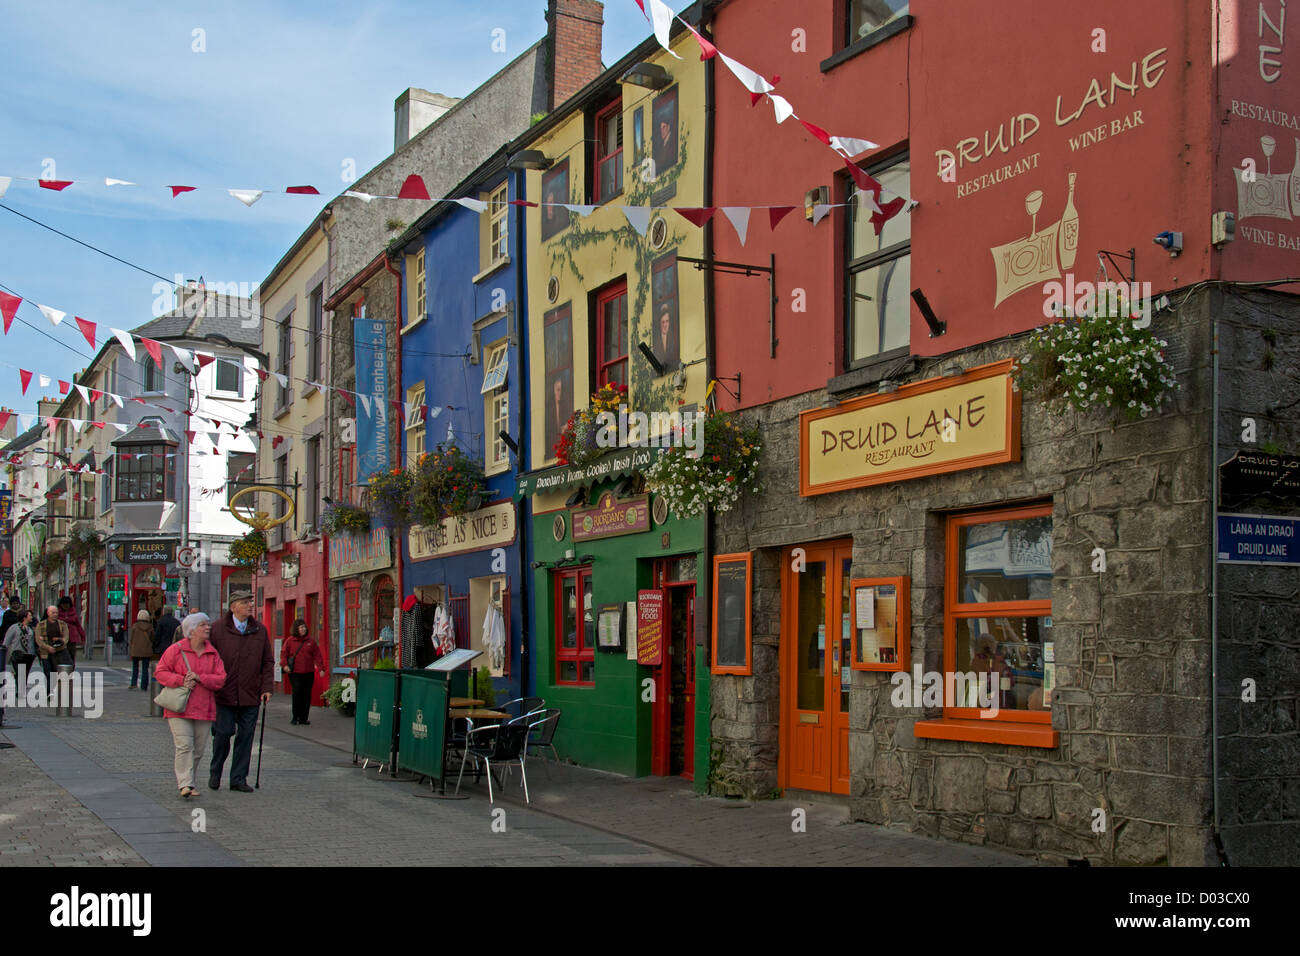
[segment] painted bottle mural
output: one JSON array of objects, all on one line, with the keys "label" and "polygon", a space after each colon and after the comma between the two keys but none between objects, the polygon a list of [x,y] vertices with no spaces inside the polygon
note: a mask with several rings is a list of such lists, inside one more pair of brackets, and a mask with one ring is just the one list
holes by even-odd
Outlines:
[{"label": "painted bottle mural", "polygon": [[1062,216],[1059,233],[1059,264],[1061,269],[1067,270],[1073,267],[1078,249],[1079,216],[1074,204],[1076,173],[1071,171],[1068,178],[1068,192],[1067,203]]},{"label": "painted bottle mural", "polygon": [[1300,138],[1295,138],[1295,162],[1290,179],[1290,201],[1292,214],[1300,218]]}]

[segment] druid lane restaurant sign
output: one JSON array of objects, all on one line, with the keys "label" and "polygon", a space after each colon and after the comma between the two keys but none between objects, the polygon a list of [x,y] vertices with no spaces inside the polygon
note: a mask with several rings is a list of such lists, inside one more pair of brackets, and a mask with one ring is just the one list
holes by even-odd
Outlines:
[{"label": "druid lane restaurant sign", "polygon": [[572,535],[575,543],[595,539],[647,531],[650,527],[649,495],[621,501],[616,500],[612,492],[606,491],[600,498],[595,507],[574,510],[572,517]]},{"label": "druid lane restaurant sign", "polygon": [[138,540],[119,543],[114,550],[120,563],[130,563],[166,564],[173,561],[178,541],[173,538],[163,540]]},{"label": "druid lane restaurant sign", "polygon": [[522,498],[533,494],[563,491],[601,481],[610,480],[634,473],[644,472],[656,459],[663,449],[656,447],[637,447],[606,454],[598,460],[586,466],[561,466],[532,474],[520,476],[517,483],[516,498]]},{"label": "druid lane restaurant sign", "polygon": [[408,548],[413,561],[445,556],[510,545],[516,538],[516,506],[510,500],[489,505],[459,518],[446,518],[437,526],[413,525],[408,532]]},{"label": "druid lane restaurant sign", "polygon": [[1272,454],[1262,451],[1252,451],[1241,449],[1231,459],[1220,466],[1220,494],[1222,500],[1243,501],[1266,495],[1290,503],[1300,503],[1300,454]]},{"label": "druid lane restaurant sign", "polygon": [[974,369],[960,376],[931,379],[898,388],[896,393],[872,395],[834,407],[809,410],[800,415],[800,494],[807,496],[1020,460],[1019,393],[1012,388],[1010,359]]},{"label": "druid lane restaurant sign", "polygon": [[330,578],[346,577],[365,572],[386,569],[392,565],[391,543],[388,527],[378,526],[363,534],[344,533],[329,537],[328,572]]}]

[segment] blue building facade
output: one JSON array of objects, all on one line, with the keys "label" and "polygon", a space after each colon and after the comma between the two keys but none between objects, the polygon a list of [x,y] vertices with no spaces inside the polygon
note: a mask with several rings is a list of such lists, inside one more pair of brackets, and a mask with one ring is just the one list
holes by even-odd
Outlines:
[{"label": "blue building facade", "polygon": [[[408,407],[428,406],[422,422],[409,415],[402,439],[403,463],[414,464],[422,454],[455,447],[483,465],[489,491],[463,520],[449,519],[436,528],[414,525],[401,539],[404,591],[418,599],[422,626],[404,666],[422,666],[434,658],[426,632],[440,608],[453,619],[457,645],[484,651],[473,666],[490,668],[497,702],[525,695],[532,686],[527,649],[526,506],[513,501],[519,463],[527,454],[520,414],[526,383],[523,206],[510,205],[522,189],[523,175],[506,169],[504,149],[481,166],[451,194],[464,202],[439,202],[389,249],[400,259],[404,291],[399,399]],[[502,628],[504,641],[491,639],[494,627]]]}]

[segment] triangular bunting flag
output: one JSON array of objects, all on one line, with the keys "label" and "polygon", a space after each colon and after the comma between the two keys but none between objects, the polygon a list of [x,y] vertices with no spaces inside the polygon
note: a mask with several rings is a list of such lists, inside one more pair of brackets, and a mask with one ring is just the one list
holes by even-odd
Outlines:
[{"label": "triangular bunting flag", "polygon": [[113,422],[109,424],[111,424],[117,429],[119,433],[126,433],[129,427],[128,425],[124,423]]},{"label": "triangular bunting flag", "polygon": [[0,313],[3,317],[3,326],[4,334],[8,334],[16,313],[18,307],[21,302],[21,298],[4,292],[0,292]]},{"label": "triangular bunting flag", "polygon": [[681,59],[679,55],[673,52],[670,45],[672,22],[675,16],[672,10],[661,0],[647,0],[650,4],[650,16],[655,37],[664,50],[676,58]]},{"label": "triangular bunting flag", "polygon": [[640,236],[645,237],[653,210],[651,207],[639,206],[623,206],[623,211],[626,218]]},{"label": "triangular bunting flag", "polygon": [[813,210],[813,217],[812,222],[815,227],[827,214],[833,206],[831,204],[819,203],[814,205]]},{"label": "triangular bunting flag", "polygon": [[830,135],[827,131],[816,125],[801,119],[799,121],[815,138],[829,146],[831,142]]},{"label": "triangular bunting flag", "polygon": [[[763,98],[764,93],[752,92],[749,93],[751,101],[751,107],[756,106],[759,101]],[[769,82],[774,90],[776,85],[780,80],[780,75],[774,75]]]},{"label": "triangular bunting flag", "polygon": [[228,193],[249,208],[264,195],[263,190],[242,189],[227,189]]},{"label": "triangular bunting flag", "polygon": [[38,185],[42,188],[48,189],[56,191],[61,191],[74,183],[71,181],[67,181],[48,179],[38,179]]},{"label": "triangular bunting flag", "polygon": [[267,370],[260,367],[257,367],[255,370],[261,381],[266,381],[270,374]]},{"label": "triangular bunting flag", "polygon": [[70,383],[59,379],[58,383],[59,393],[62,395],[67,395],[71,388]]},{"label": "triangular bunting flag", "polygon": [[167,186],[172,192],[173,199],[185,192],[193,191],[198,187],[188,186],[174,186]]},{"label": "triangular bunting flag", "polygon": [[717,210],[713,207],[673,207],[681,216],[696,226],[702,228],[712,217]]},{"label": "triangular bunting flag", "polygon": [[70,418],[65,420],[72,426],[74,433],[79,434],[81,427],[85,424],[84,420]]},{"label": "triangular bunting flag", "polygon": [[295,186],[287,187],[285,191],[288,194],[319,195],[319,191],[313,186],[306,185],[302,186]]},{"label": "triangular bunting flag", "polygon": [[375,195],[362,192],[349,190],[344,193],[345,196],[360,199],[367,203],[368,203],[377,198]]},{"label": "triangular bunting flag", "polygon": [[749,207],[741,206],[721,207],[722,211],[737,233],[741,246],[745,245],[751,211]]},{"label": "triangular bunting flag", "polygon": [[219,444],[220,438],[220,434],[217,432],[209,432],[208,436],[215,449]]},{"label": "triangular bunting flag", "polygon": [[768,209],[769,214],[770,226],[774,230],[782,219],[796,208],[795,206],[775,206]]},{"label": "triangular bunting flag", "polygon": [[101,390],[93,389],[90,389],[91,402],[98,402],[104,394]]},{"label": "triangular bunting flag", "polygon": [[404,411],[406,422],[413,424],[418,423],[421,419],[420,412],[424,406],[420,403],[410,402],[404,404]]},{"label": "triangular bunting flag", "polygon": [[96,348],[96,336],[97,324],[93,322],[77,316],[74,316],[75,321],[83,335],[92,349]]},{"label": "triangular bunting flag", "polygon": [[0,430],[2,430],[7,424],[10,418],[13,413],[9,411],[0,411]]},{"label": "triangular bunting flag", "polygon": [[198,366],[200,369],[204,368],[215,360],[215,355],[197,352],[194,352]]},{"label": "triangular bunting flag", "polygon": [[151,339],[141,337],[141,342],[144,346],[147,352],[153,359],[159,369],[163,368],[161,353],[161,343]]},{"label": "triangular bunting flag", "polygon": [[22,390],[22,394],[25,394],[33,375],[31,371],[20,369],[19,371]]},{"label": "triangular bunting flag", "polygon": [[136,357],[136,353],[134,341],[130,333],[116,328],[110,328],[110,331],[117,339],[134,362]]},{"label": "triangular bunting flag", "polygon": [[186,430],[185,433],[187,440],[192,443],[194,440],[197,434],[195,430]]},{"label": "triangular bunting flag", "polygon": [[353,394],[344,389],[339,388],[335,391],[355,410],[356,405]]},{"label": "triangular bunting flag", "polygon": [[167,343],[177,358],[186,368],[192,375],[198,370],[194,359],[194,355],[190,350],[179,347],[173,344]]},{"label": "triangular bunting flag", "polygon": [[32,426],[34,422],[34,415],[29,413],[19,413],[19,422],[21,427],[24,432]]},{"label": "triangular bunting flag", "polygon": [[41,388],[45,388],[49,386],[52,381],[51,377],[42,373],[43,374],[38,374],[38,380]]},{"label": "triangular bunting flag", "polygon": [[82,397],[84,401],[88,404],[90,403],[90,396],[87,387],[79,383],[74,385],[75,388]]},{"label": "triangular bunting flag", "polygon": [[3,198],[6,193],[8,188],[12,181],[12,177],[0,176],[0,198]]},{"label": "triangular bunting flag", "polygon": [[484,201],[476,199],[462,197],[452,200],[461,206],[474,212],[480,214],[486,211],[488,204]]},{"label": "triangular bunting flag", "polygon": [[403,199],[430,200],[430,196],[423,179],[418,174],[412,174],[407,177],[398,193],[398,198]]},{"label": "triangular bunting flag", "polygon": [[538,208],[540,203],[519,199],[514,200],[510,200],[508,204],[512,206]]},{"label": "triangular bunting flag", "polygon": [[584,217],[591,214],[598,207],[593,204],[589,205],[585,204],[559,204],[568,211],[576,213]]},{"label": "triangular bunting flag", "polygon": [[105,177],[105,186],[134,186],[136,183],[124,180]]},{"label": "triangular bunting flag", "polygon": [[903,197],[897,197],[880,207],[880,211],[872,215],[870,219],[873,225],[876,237],[881,234],[884,223],[895,216],[903,209],[907,202]]},{"label": "triangular bunting flag", "polygon": [[876,149],[879,144],[863,139],[848,137],[832,136],[830,143],[831,147],[842,154],[846,159],[872,149]]},{"label": "triangular bunting flag", "polygon": [[109,398],[113,401],[115,405],[119,408],[123,407],[123,400],[122,396],[112,393],[108,393]]},{"label": "triangular bunting flag", "polygon": [[774,88],[770,83],[754,71],[719,51],[718,56],[743,85],[752,93],[770,93]]},{"label": "triangular bunting flag", "polygon": [[273,373],[281,388],[288,388],[288,378],[285,374],[278,373]]},{"label": "triangular bunting flag", "polygon": [[[706,39],[693,27],[686,23],[687,28],[695,38],[700,46],[701,50],[700,60],[705,61],[712,58],[718,54],[717,48],[711,42]],[[640,4],[640,0],[636,1]]]},{"label": "triangular bunting flag", "polygon": [[781,124],[787,119],[794,115],[794,110],[790,103],[783,97],[777,94],[771,94],[770,98],[772,102],[777,123]]},{"label": "triangular bunting flag", "polygon": [[56,328],[66,316],[67,313],[47,306],[38,304],[38,308],[42,313]]},{"label": "triangular bunting flag", "polygon": [[371,417],[372,413],[371,408],[371,402],[369,396],[361,393],[357,393],[357,397],[361,402],[365,413],[367,417]]}]

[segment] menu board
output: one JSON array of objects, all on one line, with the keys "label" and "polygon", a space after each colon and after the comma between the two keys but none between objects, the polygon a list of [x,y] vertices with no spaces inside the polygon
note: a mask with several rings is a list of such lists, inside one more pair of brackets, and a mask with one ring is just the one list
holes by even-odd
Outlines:
[{"label": "menu board", "polygon": [[661,589],[638,590],[637,609],[637,663],[642,665],[657,666],[663,662],[663,658],[666,630],[666,591]]},{"label": "menu board", "polygon": [[750,674],[752,670],[751,655],[751,589],[752,557],[750,553],[714,556],[713,570],[713,650],[712,673]]},{"label": "menu board", "polygon": [[909,578],[854,579],[851,583],[853,628],[852,669],[886,671],[905,670],[910,631],[908,626]]}]

